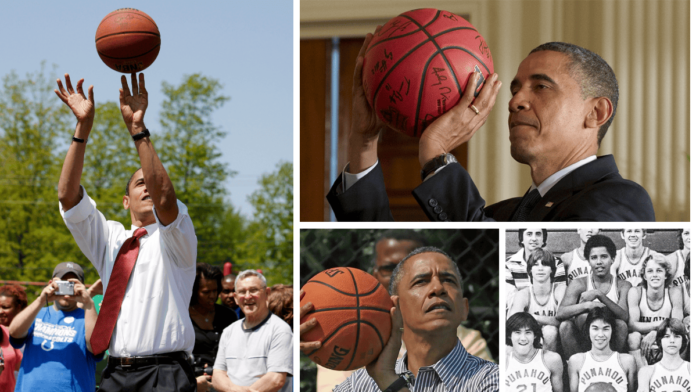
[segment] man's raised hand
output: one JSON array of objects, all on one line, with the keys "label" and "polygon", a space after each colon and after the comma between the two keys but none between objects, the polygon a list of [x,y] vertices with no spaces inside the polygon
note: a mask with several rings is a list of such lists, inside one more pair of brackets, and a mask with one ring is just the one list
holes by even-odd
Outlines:
[{"label": "man's raised hand", "polygon": [[131,79],[132,91],[128,85],[125,74],[121,78],[122,87],[119,91],[119,101],[122,114],[125,123],[131,135],[144,131],[144,117],[148,104],[148,94],[145,85],[144,73],[139,73],[139,82],[136,73],[131,73]]},{"label": "man's raised hand", "polygon": [[57,80],[58,89],[54,90],[57,96],[71,109],[78,121],[78,123],[87,123],[92,124],[94,119],[95,111],[93,88],[91,85],[88,89],[88,97],[84,94],[83,87],[84,79],[80,79],[77,83],[77,93],[73,88],[69,74],[65,73],[65,89],[60,79]]}]

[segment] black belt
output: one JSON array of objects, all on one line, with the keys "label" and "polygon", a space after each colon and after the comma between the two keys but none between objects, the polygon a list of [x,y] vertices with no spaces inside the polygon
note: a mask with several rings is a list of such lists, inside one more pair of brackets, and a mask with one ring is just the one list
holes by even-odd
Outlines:
[{"label": "black belt", "polygon": [[120,357],[109,357],[108,362],[109,366],[120,366],[124,368],[163,364],[168,364],[186,362],[188,357],[186,353],[182,351],[177,351],[179,352],[165,353],[148,356]]}]

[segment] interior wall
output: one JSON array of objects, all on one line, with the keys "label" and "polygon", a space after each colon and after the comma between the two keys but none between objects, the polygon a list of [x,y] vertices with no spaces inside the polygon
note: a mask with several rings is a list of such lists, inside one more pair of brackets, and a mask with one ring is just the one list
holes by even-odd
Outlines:
[{"label": "interior wall", "polygon": [[688,221],[690,216],[689,188],[689,3],[685,0],[569,0],[565,1],[545,0],[431,0],[425,1],[403,0],[300,0],[300,38],[340,37],[359,37],[373,31],[375,26],[406,10],[425,7],[441,8],[459,14],[469,14],[471,22],[485,38],[493,55],[496,71],[505,85],[499,94],[497,103],[487,122],[469,142],[468,168],[482,195],[488,203],[523,194],[532,182],[528,167],[517,163],[510,157],[507,122],[507,105],[510,95],[507,85],[515,75],[519,64],[533,48],[542,43],[552,41],[572,42],[598,53],[613,67],[619,83],[620,97],[616,116],[600,149],[600,154],[614,154],[622,175],[644,186],[652,198],[658,221]]}]

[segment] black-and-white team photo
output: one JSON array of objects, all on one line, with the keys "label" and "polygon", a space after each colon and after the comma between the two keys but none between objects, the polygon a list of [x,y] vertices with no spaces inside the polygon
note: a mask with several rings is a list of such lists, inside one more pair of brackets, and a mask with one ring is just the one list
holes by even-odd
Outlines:
[{"label": "black-and-white team photo", "polygon": [[503,391],[526,392],[593,392],[597,391],[640,392],[690,392],[690,229],[648,229],[633,227],[621,229],[556,229],[526,228],[505,231],[505,285],[504,292],[506,322],[505,326],[506,360],[501,377]]}]

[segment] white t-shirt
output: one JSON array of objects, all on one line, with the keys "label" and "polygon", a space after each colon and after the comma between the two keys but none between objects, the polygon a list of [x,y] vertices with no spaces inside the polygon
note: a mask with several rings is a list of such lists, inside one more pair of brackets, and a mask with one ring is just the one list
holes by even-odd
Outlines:
[{"label": "white t-shirt", "polygon": [[285,383],[279,392],[290,392],[292,388],[293,358],[292,349],[292,331],[287,323],[269,311],[269,317],[260,324],[250,329],[245,329],[243,325],[244,319],[238,321],[225,328],[220,339],[218,352],[213,369],[224,370],[232,383],[241,386],[250,386],[268,372],[287,373],[287,377]]}]

